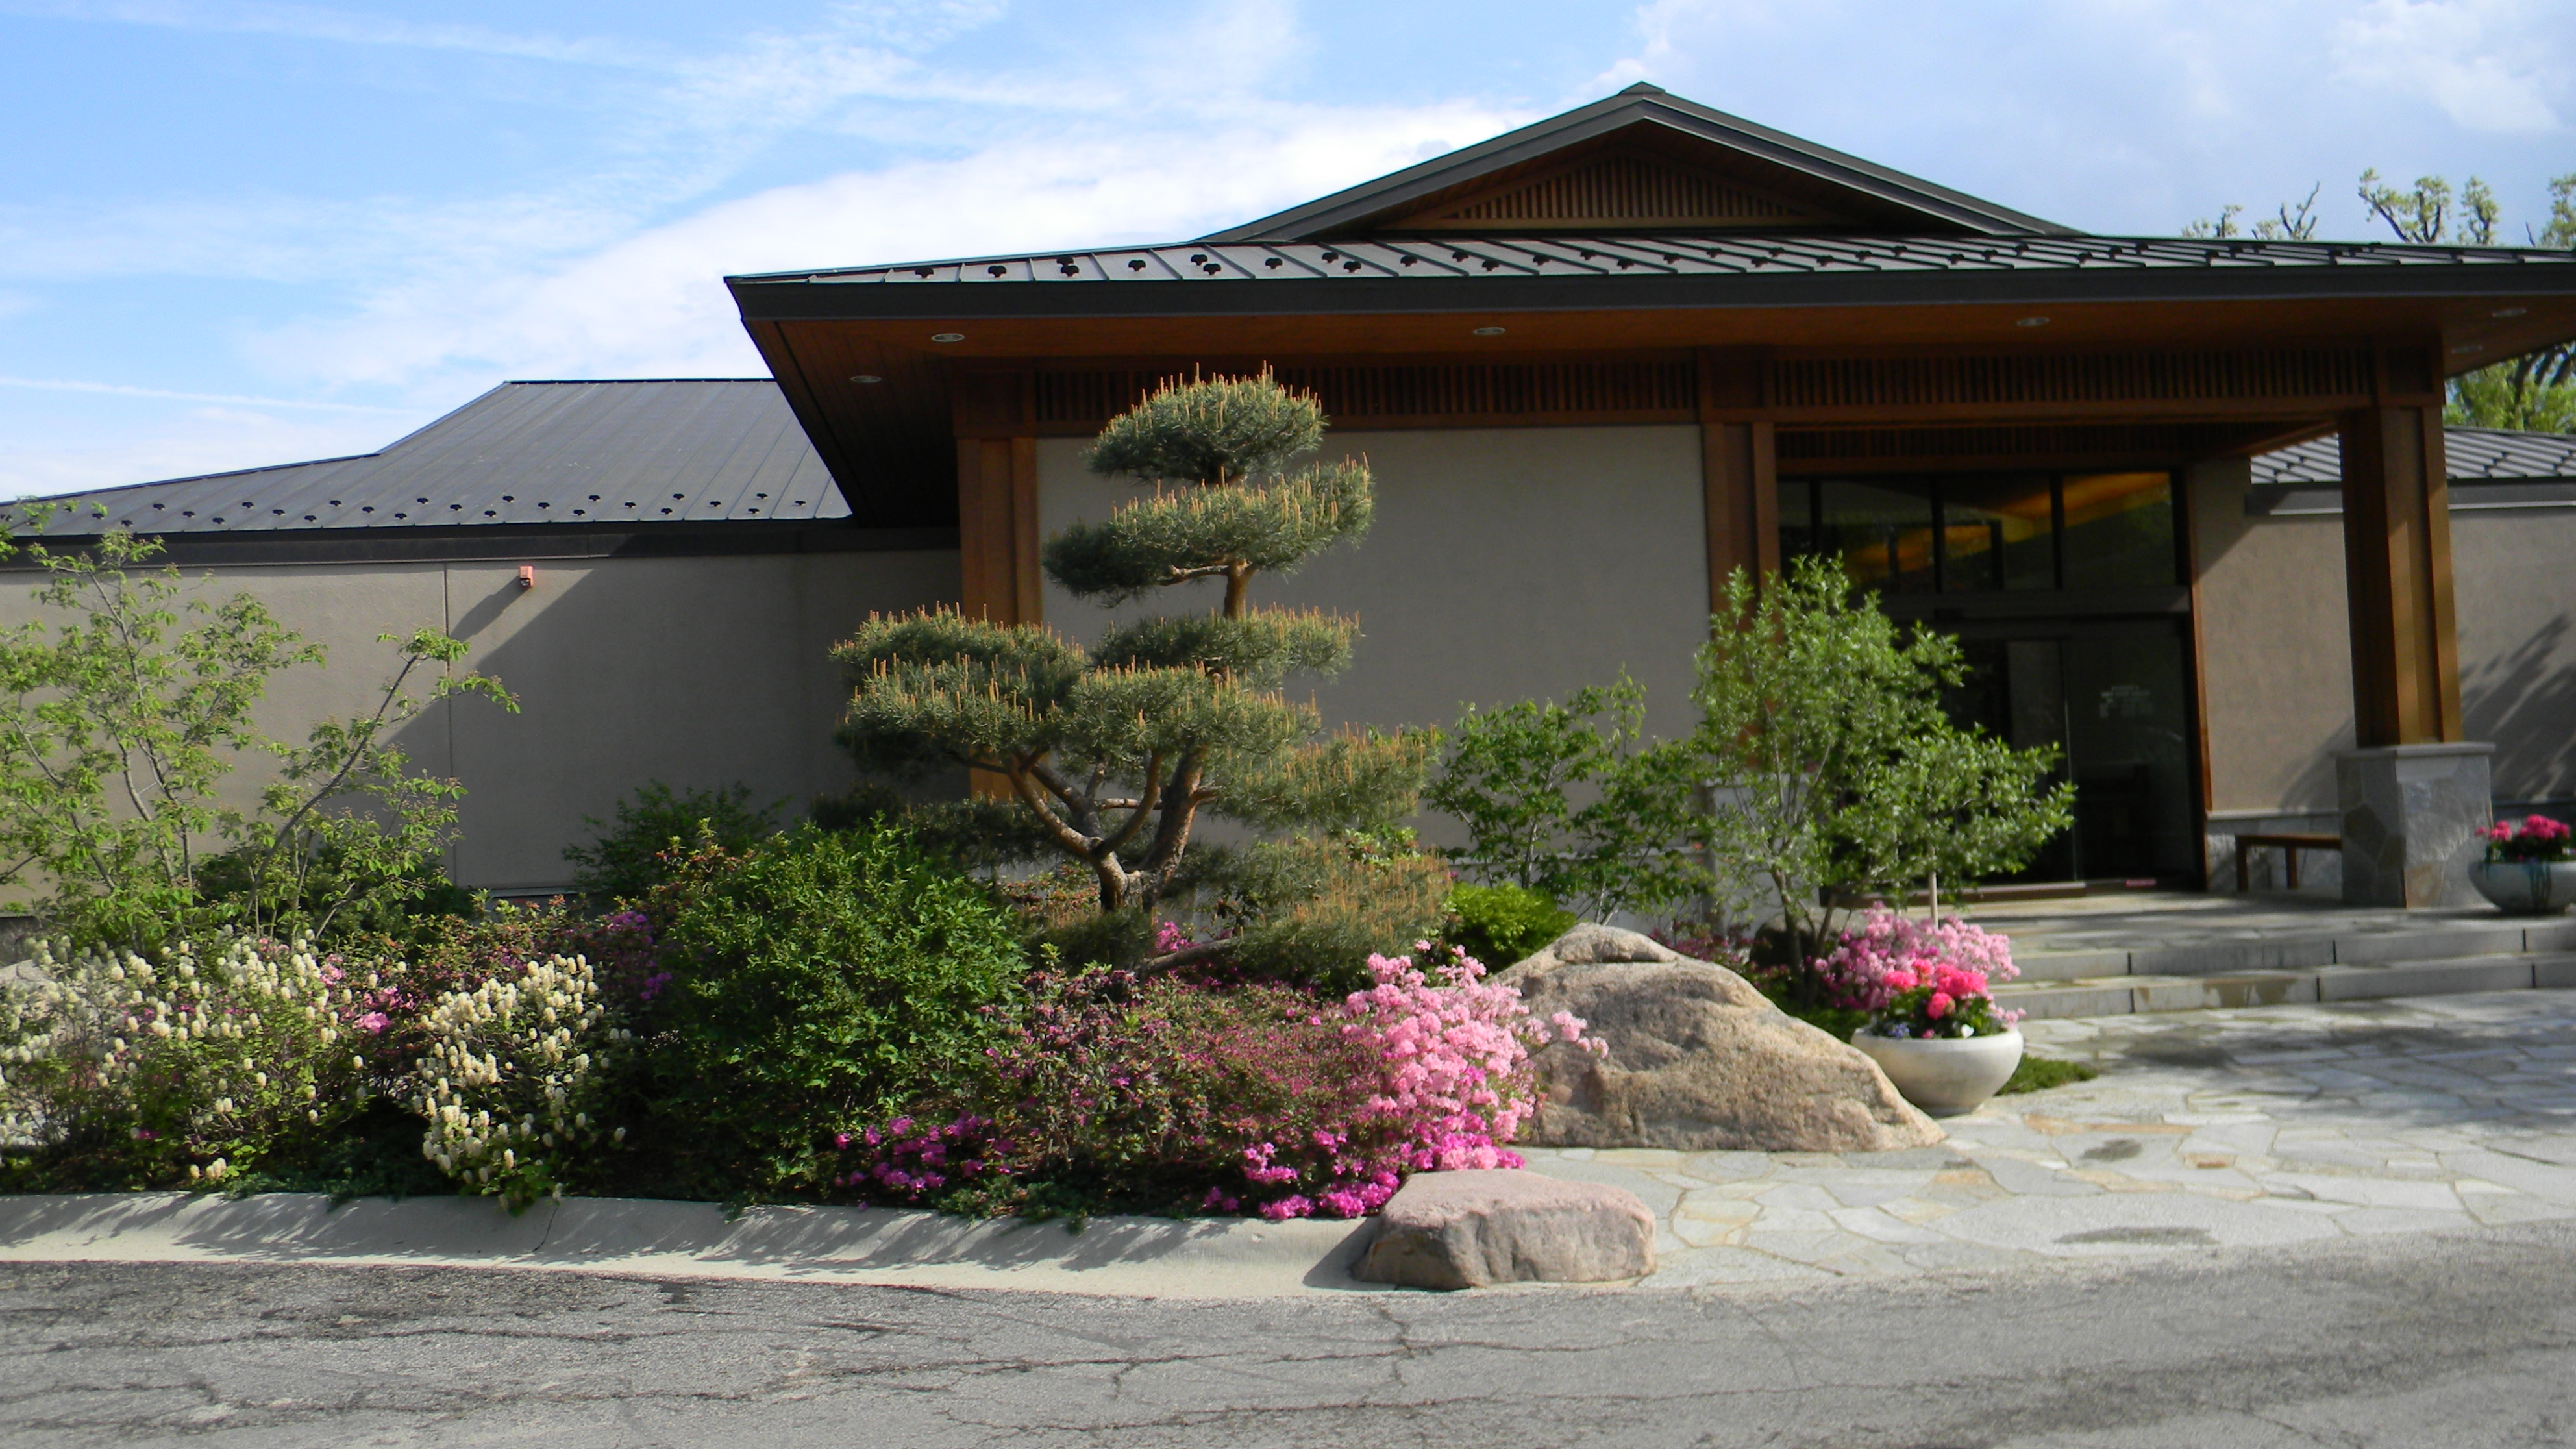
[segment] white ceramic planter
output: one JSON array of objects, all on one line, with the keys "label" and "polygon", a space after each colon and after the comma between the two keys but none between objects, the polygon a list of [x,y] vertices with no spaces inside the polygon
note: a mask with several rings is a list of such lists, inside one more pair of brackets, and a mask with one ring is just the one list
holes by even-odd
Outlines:
[{"label": "white ceramic planter", "polygon": [[1869,1035],[1865,1029],[1852,1037],[1853,1044],[1874,1060],[1905,1099],[1934,1118],[1969,1113],[1994,1095],[2008,1081],[2023,1055],[2023,1038],[2017,1030],[1970,1038],[1891,1038]]},{"label": "white ceramic planter", "polygon": [[2468,878],[2481,895],[2509,914],[2555,914],[2576,903],[2576,861],[2482,861],[2471,865]]}]

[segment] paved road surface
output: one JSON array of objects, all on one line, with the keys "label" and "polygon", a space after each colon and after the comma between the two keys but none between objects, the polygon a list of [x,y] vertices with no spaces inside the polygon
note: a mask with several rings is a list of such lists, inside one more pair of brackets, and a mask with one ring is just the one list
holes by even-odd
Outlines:
[{"label": "paved road surface", "polygon": [[1627,1446],[2502,1446],[2576,1442],[2576,1226],[2536,1224],[1976,1275],[1680,1291],[1517,1290],[1452,1296],[1360,1294],[1214,1303],[771,1283],[670,1282],[526,1271],[233,1265],[0,1264],[0,1442],[15,1444],[392,1445],[428,1444],[966,1446],[970,1445]]}]

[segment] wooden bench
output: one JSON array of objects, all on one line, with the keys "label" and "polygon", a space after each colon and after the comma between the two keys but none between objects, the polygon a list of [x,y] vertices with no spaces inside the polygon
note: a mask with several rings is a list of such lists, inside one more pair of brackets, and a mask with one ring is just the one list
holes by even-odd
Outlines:
[{"label": "wooden bench", "polygon": [[2250,889],[2249,856],[2254,848],[2268,846],[2282,848],[2285,855],[2287,888],[2296,891],[2300,883],[2298,851],[2303,850],[2340,850],[2342,842],[2338,835],[2318,833],[2246,833],[2237,835],[2235,865],[2237,889],[2241,895]]}]

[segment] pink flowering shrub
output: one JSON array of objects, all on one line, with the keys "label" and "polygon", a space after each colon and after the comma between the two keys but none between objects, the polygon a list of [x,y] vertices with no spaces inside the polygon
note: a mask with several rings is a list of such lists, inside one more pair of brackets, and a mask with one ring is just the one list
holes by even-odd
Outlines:
[{"label": "pink flowering shrub", "polygon": [[1337,1002],[1298,986],[1104,970],[1034,978],[1027,1007],[1003,1028],[977,1108],[935,1127],[909,1118],[836,1137],[835,1194],[851,1201],[1013,1212],[1175,1211],[1357,1217],[1381,1207],[1409,1172],[1521,1165],[1506,1145],[1534,1106],[1530,1051],[1555,1040],[1584,1041],[1579,1019],[1534,1020],[1514,989],[1483,984],[1481,964],[1459,951],[1428,973],[1404,957],[1370,959],[1371,987]]},{"label": "pink flowering shrub", "polygon": [[2499,862],[2576,860],[2576,833],[2567,824],[2546,816],[2531,814],[2521,822],[2499,821],[2480,832],[2488,842],[2486,859]]},{"label": "pink flowering shrub", "polygon": [[2016,978],[2007,938],[1953,918],[1927,924],[1876,906],[1840,937],[1836,950],[1816,963],[1816,974],[1835,1006],[1871,1013],[1868,1031],[1890,1037],[1970,1037],[2005,1031],[2020,1014],[1995,1009],[1989,982]]},{"label": "pink flowering shrub", "polygon": [[1452,947],[1449,960],[1427,975],[1407,957],[1372,956],[1367,963],[1375,984],[1346,998],[1347,1034],[1370,1047],[1385,1085],[1369,1104],[1377,1114],[1401,1128],[1394,1147],[1409,1170],[1459,1170],[1522,1166],[1522,1159],[1504,1147],[1535,1106],[1531,1052],[1560,1039],[1602,1049],[1583,1037],[1585,1023],[1564,1011],[1545,1021],[1531,1016],[1515,988],[1483,983],[1484,967],[1461,948]]}]

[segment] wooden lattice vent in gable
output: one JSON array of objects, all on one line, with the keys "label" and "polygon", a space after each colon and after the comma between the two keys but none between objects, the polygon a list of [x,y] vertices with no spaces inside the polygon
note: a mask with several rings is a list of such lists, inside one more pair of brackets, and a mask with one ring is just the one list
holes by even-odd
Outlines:
[{"label": "wooden lattice vent in gable", "polygon": [[1758,227],[1827,220],[1816,211],[1643,155],[1610,154],[1424,210],[1384,225],[1386,230],[1508,230],[1529,227]]},{"label": "wooden lattice vent in gable", "polygon": [[[1531,423],[1686,422],[1696,418],[1696,376],[1691,362],[1679,360],[1386,366],[1287,366],[1274,369],[1280,383],[1316,394],[1337,428]],[[1042,432],[1090,432],[1149,393],[1171,370],[1041,371],[1034,378],[1035,421]]]},{"label": "wooden lattice vent in gable", "polygon": [[1775,359],[1767,364],[1765,393],[1772,407],[1784,410],[2027,403],[2349,398],[2370,393],[2372,360],[2365,349],[2278,349],[2274,350],[2019,356],[1915,357],[1840,359]]}]

